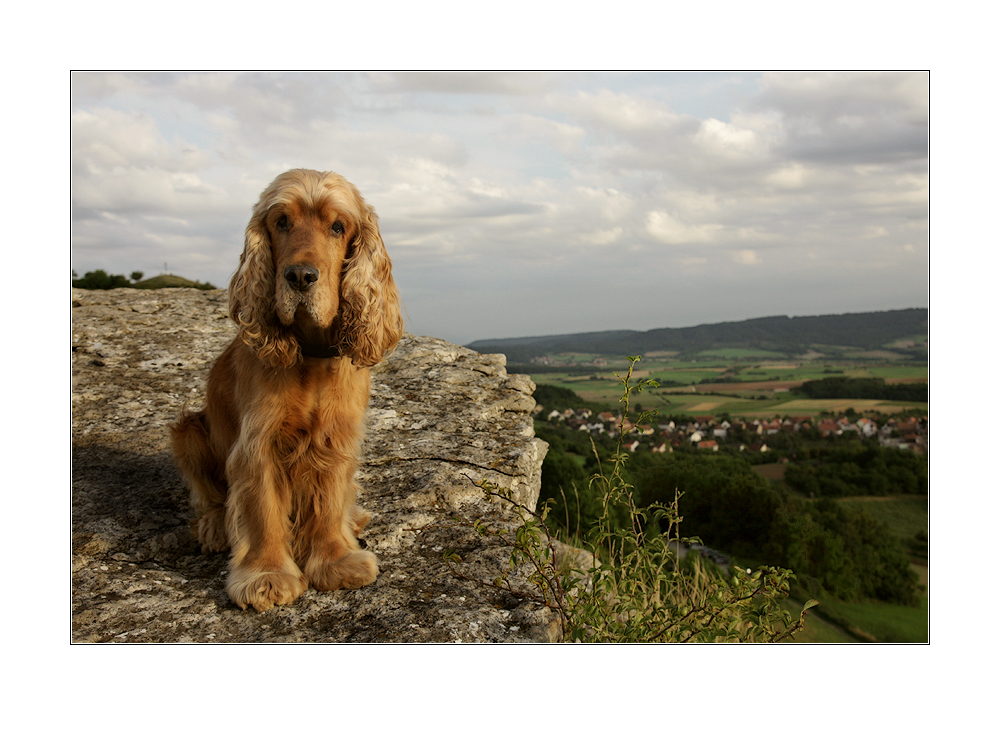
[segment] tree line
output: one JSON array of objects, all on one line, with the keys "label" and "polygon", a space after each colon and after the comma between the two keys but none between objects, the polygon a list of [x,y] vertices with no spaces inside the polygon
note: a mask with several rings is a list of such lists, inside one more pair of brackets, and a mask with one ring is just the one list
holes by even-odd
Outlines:
[{"label": "tree line", "polygon": [[142,281],[144,275],[142,271],[135,271],[130,274],[130,279],[120,274],[109,274],[103,269],[87,272],[80,278],[76,272],[72,270],[72,287],[85,289],[106,290],[118,288],[138,288],[151,289],[173,287],[187,287],[208,290],[217,288],[210,283],[192,282],[177,276],[163,275]]},{"label": "tree line", "polygon": [[78,277],[75,271],[73,271],[72,287],[76,288],[91,289],[106,289],[132,287],[134,282],[140,281],[144,274],[140,271],[134,271],[131,275],[131,280],[123,275],[118,274],[110,275],[101,268],[94,271],[87,271],[82,278]]},{"label": "tree line", "polygon": [[926,494],[928,490],[928,476],[926,457],[894,448],[884,448],[876,444],[856,442],[836,447],[818,454],[818,458],[805,462],[788,464],[783,480],[793,489],[807,496],[838,497],[866,495],[879,496],[891,494]]},{"label": "tree line", "polygon": [[924,402],[929,400],[928,382],[888,384],[881,377],[853,378],[840,376],[807,381],[803,382],[795,391],[809,398],[816,399],[864,399],[910,401]]}]

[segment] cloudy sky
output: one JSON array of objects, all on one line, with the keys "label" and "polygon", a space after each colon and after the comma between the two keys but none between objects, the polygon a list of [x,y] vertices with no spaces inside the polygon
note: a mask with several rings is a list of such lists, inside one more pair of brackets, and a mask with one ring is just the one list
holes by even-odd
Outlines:
[{"label": "cloudy sky", "polygon": [[412,332],[466,343],[482,338],[680,326],[781,314],[812,315],[928,305],[928,76],[924,73],[185,73],[181,74],[77,73],[72,74],[72,264],[79,274],[99,268],[112,273],[173,273],[225,287],[238,261],[246,221],[259,193],[280,171],[298,166],[339,172],[357,185],[378,212]]}]

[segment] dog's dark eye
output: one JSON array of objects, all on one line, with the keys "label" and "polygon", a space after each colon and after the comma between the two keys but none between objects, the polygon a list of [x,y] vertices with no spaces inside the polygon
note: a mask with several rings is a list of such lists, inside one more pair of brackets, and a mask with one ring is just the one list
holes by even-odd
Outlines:
[{"label": "dog's dark eye", "polygon": [[278,230],[283,231],[287,231],[290,227],[290,223],[286,215],[281,215],[277,220],[275,225]]},{"label": "dog's dark eye", "polygon": [[330,230],[333,235],[338,237],[343,235],[344,231],[344,227],[342,223],[338,220],[333,223]]}]

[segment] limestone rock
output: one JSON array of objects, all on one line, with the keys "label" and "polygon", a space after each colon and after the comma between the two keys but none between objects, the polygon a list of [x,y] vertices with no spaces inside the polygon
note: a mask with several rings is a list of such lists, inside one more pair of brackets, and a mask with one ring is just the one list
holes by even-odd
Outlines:
[{"label": "limestone rock", "polygon": [[378,555],[381,573],[374,584],[355,591],[307,592],[294,603],[261,614],[239,610],[226,596],[227,554],[202,554],[190,530],[189,498],[170,456],[168,427],[183,405],[201,408],[208,369],[235,333],[226,315],[226,292],[183,289],[90,291],[73,289],[73,638],[79,642],[521,642],[553,639],[556,621],[548,610],[455,576],[441,556],[450,549],[462,557],[461,573],[479,581],[492,581],[504,568],[509,552],[472,531],[470,521],[484,517],[512,528],[513,510],[485,497],[473,483],[484,478],[511,490],[518,502],[535,507],[546,444],[534,437],[531,415],[534,385],[526,376],[507,375],[503,355],[482,355],[440,340],[407,335],[389,358],[374,368],[367,436],[359,475],[359,503],[374,515],[363,540]]}]

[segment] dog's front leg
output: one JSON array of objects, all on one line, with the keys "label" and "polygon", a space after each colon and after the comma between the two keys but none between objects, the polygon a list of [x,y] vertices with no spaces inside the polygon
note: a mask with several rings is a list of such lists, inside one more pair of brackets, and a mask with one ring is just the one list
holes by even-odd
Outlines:
[{"label": "dog's front leg", "polygon": [[370,514],[355,505],[356,488],[353,477],[355,469],[353,457],[347,457],[332,468],[326,475],[323,490],[317,498],[320,515],[309,531],[306,547],[309,554],[303,568],[310,584],[318,590],[356,589],[374,582],[378,574],[377,558],[371,551],[361,549],[356,536],[368,522]]},{"label": "dog's front leg", "polygon": [[230,485],[226,509],[226,521],[232,552],[227,591],[232,601],[245,610],[248,604],[261,613],[274,605],[289,604],[305,591],[308,585],[306,578],[293,559],[289,544],[291,491],[286,480],[279,476],[273,446],[263,441],[241,441],[231,451],[226,470]]}]

